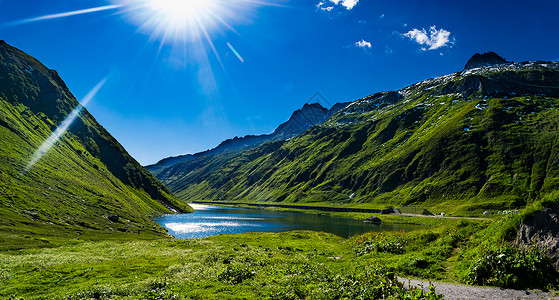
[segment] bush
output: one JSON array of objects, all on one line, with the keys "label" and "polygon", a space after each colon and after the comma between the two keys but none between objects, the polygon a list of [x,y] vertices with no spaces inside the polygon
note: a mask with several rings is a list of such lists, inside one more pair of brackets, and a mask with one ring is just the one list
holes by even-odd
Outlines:
[{"label": "bush", "polygon": [[364,255],[371,252],[387,253],[398,254],[403,254],[405,251],[405,247],[408,241],[400,235],[386,236],[376,235],[371,237],[366,241],[362,242],[358,242],[354,244],[354,250],[357,256]]},{"label": "bush", "polygon": [[558,274],[554,268],[551,259],[542,251],[536,247],[526,248],[521,249],[507,245],[498,247],[496,246],[482,250],[481,257],[470,266],[466,281],[467,283],[481,285],[488,285],[511,288],[523,289],[528,287],[545,289],[550,285],[557,284]]},{"label": "bush", "polygon": [[254,278],[255,274],[255,273],[251,271],[246,268],[243,268],[235,266],[227,266],[226,270],[219,274],[218,276],[218,280],[232,284],[239,284],[248,279]]},{"label": "bush", "polygon": [[443,295],[436,295],[434,287],[430,287],[429,291],[425,293],[422,289],[414,288],[408,290],[404,288],[402,283],[398,281],[393,272],[381,269],[369,269],[354,275],[340,275],[335,278],[334,283],[334,292],[332,296],[333,299],[385,299],[389,298],[402,299],[430,300],[443,299]]},{"label": "bush", "polygon": [[413,287],[406,289],[402,283],[398,281],[394,273],[384,268],[368,267],[363,269],[351,271],[347,274],[331,274],[327,280],[312,281],[305,284],[300,280],[292,281],[284,286],[279,288],[271,293],[270,298],[274,300],[309,299],[398,299],[421,300],[434,300],[443,299],[444,295],[436,295],[434,287],[429,287],[429,291],[425,292],[420,288]]}]

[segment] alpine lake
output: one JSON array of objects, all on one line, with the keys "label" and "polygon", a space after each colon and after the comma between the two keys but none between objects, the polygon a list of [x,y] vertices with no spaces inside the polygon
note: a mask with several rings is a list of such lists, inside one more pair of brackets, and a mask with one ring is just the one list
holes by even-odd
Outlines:
[{"label": "alpine lake", "polygon": [[195,213],[165,215],[154,218],[153,220],[168,230],[169,234],[179,239],[200,238],[222,234],[235,234],[253,232],[283,232],[297,230],[307,230],[331,233],[344,238],[373,231],[409,231],[426,228],[421,225],[385,223],[377,224],[367,223],[363,221],[341,218],[337,218],[327,215],[319,215],[288,211],[279,211],[255,208],[229,207],[195,204],[189,204],[195,209]]}]

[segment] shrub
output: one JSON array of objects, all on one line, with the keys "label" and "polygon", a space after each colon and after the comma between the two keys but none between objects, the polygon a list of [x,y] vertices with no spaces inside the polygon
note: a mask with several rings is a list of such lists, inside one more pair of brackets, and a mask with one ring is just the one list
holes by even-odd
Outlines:
[{"label": "shrub", "polygon": [[218,275],[218,280],[232,284],[239,284],[248,279],[254,278],[255,274],[255,273],[245,268],[234,266],[228,265],[230,266],[227,266],[226,270],[222,272]]},{"label": "shrub", "polygon": [[379,235],[377,236],[373,236],[366,241],[359,243],[359,242],[354,244],[354,250],[357,256],[364,255],[371,252],[380,252],[396,254],[403,254],[405,251],[405,247],[408,241],[400,235],[393,235],[383,236]]},{"label": "shrub", "polygon": [[551,259],[537,247],[521,248],[521,249],[507,245],[503,246],[493,246],[482,250],[481,257],[470,266],[466,280],[467,284],[490,285],[502,287],[523,289],[528,287],[545,288],[552,284],[556,284],[559,276],[553,266]]},{"label": "shrub", "polygon": [[318,281],[312,280],[308,282],[299,277],[274,290],[270,295],[270,299],[274,300],[309,299],[398,299],[421,300],[434,300],[443,299],[444,295],[436,295],[434,287],[429,287],[428,292],[414,286],[407,290],[402,283],[398,281],[394,273],[388,269],[375,267],[368,267],[353,270],[348,273],[341,274],[329,273],[331,275]]},{"label": "shrub", "polygon": [[340,275],[335,278],[334,283],[334,292],[332,296],[333,299],[388,299],[386,298],[403,299],[430,300],[443,299],[443,295],[436,295],[434,287],[430,287],[428,292],[424,292],[421,288],[412,288],[408,290],[404,288],[402,283],[398,281],[393,272],[381,269],[368,269],[354,275]]}]

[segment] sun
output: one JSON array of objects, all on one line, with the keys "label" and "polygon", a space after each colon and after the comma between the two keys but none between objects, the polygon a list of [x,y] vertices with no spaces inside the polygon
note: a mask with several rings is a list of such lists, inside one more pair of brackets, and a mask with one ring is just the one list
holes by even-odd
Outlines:
[{"label": "sun", "polygon": [[177,22],[186,21],[190,19],[199,17],[200,15],[209,13],[216,8],[216,0],[160,0],[158,1],[148,1],[148,8],[154,12],[166,17],[169,18],[169,22]]},{"label": "sun", "polygon": [[225,8],[221,0],[146,0],[145,7],[145,14],[149,17],[143,26],[151,26],[158,35],[174,39],[194,39],[200,37],[200,33],[206,32],[214,28],[217,20],[222,18],[223,11],[219,10]]},{"label": "sun", "polygon": [[124,15],[138,25],[140,32],[149,34],[152,38],[160,40],[164,43],[188,42],[197,41],[201,39],[208,40],[216,30],[234,30],[232,24],[241,22],[248,16],[248,12],[257,5],[252,0],[141,0],[113,0],[124,8],[122,10]]},{"label": "sun", "polygon": [[136,33],[146,34],[150,37],[148,44],[159,44],[157,55],[154,56],[154,60],[160,59],[160,53],[168,58],[167,62],[172,63],[175,68],[196,70],[200,74],[198,79],[206,95],[212,97],[217,94],[217,87],[214,69],[218,64],[226,75],[225,65],[221,58],[220,52],[231,51],[244,64],[244,59],[228,40],[232,36],[242,36],[235,28],[253,24],[253,18],[261,7],[268,6],[282,6],[277,2],[282,2],[287,0],[111,0],[119,9],[119,15],[137,27]]}]

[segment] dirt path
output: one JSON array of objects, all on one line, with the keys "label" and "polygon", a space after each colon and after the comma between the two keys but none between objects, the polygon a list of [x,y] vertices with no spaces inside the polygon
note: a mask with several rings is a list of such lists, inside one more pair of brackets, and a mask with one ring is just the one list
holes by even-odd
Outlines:
[{"label": "dirt path", "polygon": [[395,215],[411,217],[415,217],[434,218],[455,219],[478,220],[490,220],[489,218],[475,217],[457,217],[449,216],[431,215],[411,214],[403,213],[399,213],[401,214],[392,214],[390,215]]},{"label": "dirt path", "polygon": [[539,290],[522,290],[504,289],[492,287],[481,287],[439,282],[432,282],[420,280],[401,278],[398,279],[407,287],[411,286],[420,287],[427,291],[430,284],[434,285],[436,288],[436,293],[444,295],[445,299],[453,300],[472,299],[488,299],[492,300],[521,299],[539,300],[542,299],[559,299],[559,295],[552,291],[548,292],[544,292]]}]

